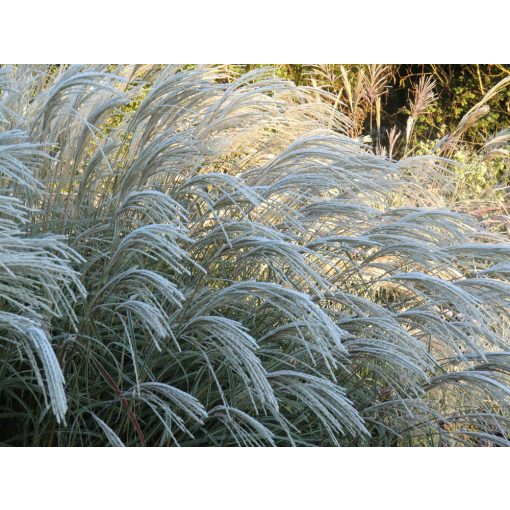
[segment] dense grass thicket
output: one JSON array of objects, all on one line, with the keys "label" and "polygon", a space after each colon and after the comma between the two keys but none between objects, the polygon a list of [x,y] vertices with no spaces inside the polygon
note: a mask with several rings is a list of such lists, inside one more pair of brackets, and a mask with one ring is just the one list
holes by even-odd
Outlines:
[{"label": "dense grass thicket", "polygon": [[455,188],[455,169],[446,158],[433,155],[391,160],[349,136],[353,121],[335,108],[336,97],[323,88],[299,87],[263,68],[236,77],[229,66],[8,66],[0,68],[0,439],[3,445],[60,446],[180,445],[185,446],[285,445],[408,446],[510,445],[510,245],[504,229],[485,230],[474,217],[449,208]]}]

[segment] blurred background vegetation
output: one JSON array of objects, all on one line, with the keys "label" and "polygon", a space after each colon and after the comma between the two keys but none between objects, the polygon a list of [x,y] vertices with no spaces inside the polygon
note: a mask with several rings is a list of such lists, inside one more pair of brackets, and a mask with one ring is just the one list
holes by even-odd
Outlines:
[{"label": "blurred background vegetation", "polygon": [[[438,140],[455,129],[461,119],[493,86],[510,75],[510,64],[377,64],[373,65],[355,64],[268,64],[277,67],[279,75],[292,80],[298,85],[319,86],[337,98],[337,107],[354,120],[353,135],[371,135],[375,142],[379,133],[381,143],[388,140],[388,133],[394,127],[405,133],[408,118],[411,113],[410,104],[422,78],[429,78],[433,84],[434,100],[423,110],[413,132],[413,145]],[[467,133],[464,141],[474,149],[481,149],[487,138],[508,125],[510,110],[510,88],[506,88],[491,101],[490,112],[477,122],[476,128]],[[249,64],[236,66],[241,73],[267,64]],[[379,127],[375,119],[380,108]]]}]

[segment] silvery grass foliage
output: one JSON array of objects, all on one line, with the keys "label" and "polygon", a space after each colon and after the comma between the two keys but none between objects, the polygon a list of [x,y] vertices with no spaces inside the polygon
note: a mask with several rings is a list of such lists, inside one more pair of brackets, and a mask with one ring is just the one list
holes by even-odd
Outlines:
[{"label": "silvery grass foliage", "polygon": [[234,77],[222,66],[3,66],[0,71],[0,428],[3,445],[116,446],[167,445],[193,446],[278,445],[509,445],[510,301],[510,247],[507,240],[485,231],[469,217],[449,210],[434,190],[451,183],[447,160],[423,157],[394,162],[380,157],[346,135],[350,121],[332,109],[324,91],[297,87],[265,69]]}]

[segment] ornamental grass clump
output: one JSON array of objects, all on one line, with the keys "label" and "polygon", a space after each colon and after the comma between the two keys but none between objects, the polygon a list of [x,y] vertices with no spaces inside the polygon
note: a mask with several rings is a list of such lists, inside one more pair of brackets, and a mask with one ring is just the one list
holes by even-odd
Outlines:
[{"label": "ornamental grass clump", "polygon": [[448,209],[435,189],[447,187],[453,178],[447,159],[417,156],[396,162],[376,155],[367,147],[347,137],[352,121],[330,106],[337,100],[320,89],[298,87],[263,68],[238,76],[223,66],[79,66],[7,66],[0,68],[0,437],[3,445],[50,446],[279,446],[510,445],[510,245],[503,235],[485,231],[472,217]]}]

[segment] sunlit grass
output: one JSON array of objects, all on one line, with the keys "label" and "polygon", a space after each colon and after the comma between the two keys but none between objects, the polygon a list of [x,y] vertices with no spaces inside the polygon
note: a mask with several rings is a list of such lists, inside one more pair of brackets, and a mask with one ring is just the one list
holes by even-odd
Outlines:
[{"label": "sunlit grass", "polygon": [[232,80],[231,71],[223,67],[93,66],[9,66],[0,68],[0,431],[5,445],[189,445],[509,445],[510,343],[510,246],[506,237],[485,231],[474,218],[448,210],[445,189],[453,179],[447,160],[423,156],[396,162],[374,155],[367,147],[347,137],[351,121],[333,109],[327,93],[298,87],[266,70],[257,70]]}]

